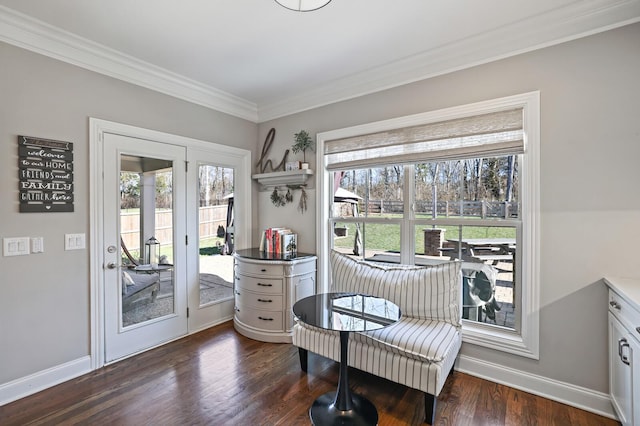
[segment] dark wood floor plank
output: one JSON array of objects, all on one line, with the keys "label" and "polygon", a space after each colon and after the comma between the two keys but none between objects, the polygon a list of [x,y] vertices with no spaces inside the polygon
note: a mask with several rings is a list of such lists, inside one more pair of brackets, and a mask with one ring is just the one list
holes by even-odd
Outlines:
[{"label": "dark wood floor plank", "polygon": [[472,376],[464,376],[465,380],[460,379],[461,373],[454,372],[449,377],[438,399],[436,411],[436,416],[439,425],[472,425],[475,413],[482,380]]},{"label": "dark wood floor plank", "polygon": [[534,426],[538,424],[538,414],[537,410],[536,397],[532,394],[511,388],[507,392],[507,407],[505,421],[505,425],[516,426]]},{"label": "dark wood floor plank", "polygon": [[[300,370],[297,349],[290,345],[258,342],[237,334],[229,322],[122,361],[28,397],[0,407],[0,426],[45,425],[194,425],[246,425],[285,426],[309,424],[308,410],[315,398],[336,388],[339,372],[337,363],[313,354],[309,355],[308,374]],[[616,421],[455,371],[448,379],[438,401],[436,412],[436,424],[461,426],[468,425],[617,425]],[[423,425],[424,416],[424,395],[419,391],[352,369],[349,373],[353,390],[370,399],[378,407],[380,426]]]}]

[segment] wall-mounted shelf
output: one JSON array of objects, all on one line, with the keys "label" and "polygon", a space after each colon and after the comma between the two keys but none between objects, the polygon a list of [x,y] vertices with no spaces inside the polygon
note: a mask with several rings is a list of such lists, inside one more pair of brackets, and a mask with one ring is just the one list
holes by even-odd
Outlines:
[{"label": "wall-mounted shelf", "polygon": [[270,187],[290,185],[296,186],[297,185],[304,185],[309,177],[313,175],[313,170],[309,169],[299,169],[297,170],[285,171],[256,174],[252,175],[252,178],[258,181],[263,187]]}]

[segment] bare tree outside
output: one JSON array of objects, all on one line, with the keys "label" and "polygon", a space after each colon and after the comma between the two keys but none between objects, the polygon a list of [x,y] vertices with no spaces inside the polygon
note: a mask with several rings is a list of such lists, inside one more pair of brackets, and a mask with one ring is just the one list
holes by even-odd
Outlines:
[{"label": "bare tree outside", "polygon": [[[434,217],[449,214],[464,215],[468,213],[465,203],[483,203],[491,208],[487,210],[505,212],[505,203],[511,203],[518,198],[518,169],[517,156],[510,155],[497,157],[468,159],[415,164],[415,190],[417,206],[415,211]],[[360,211],[378,212],[381,205],[385,213],[401,213],[403,204],[404,166],[395,165],[371,169],[351,170],[342,174],[340,186],[362,197]],[[509,206],[508,211],[517,215],[517,207]]]}]

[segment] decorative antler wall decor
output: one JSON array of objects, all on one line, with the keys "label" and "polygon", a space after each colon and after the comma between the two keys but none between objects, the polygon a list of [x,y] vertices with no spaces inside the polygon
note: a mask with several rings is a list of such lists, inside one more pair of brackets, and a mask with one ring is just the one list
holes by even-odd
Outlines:
[{"label": "decorative antler wall decor", "polygon": [[[289,152],[288,148],[284,154],[282,161],[274,169],[273,165],[272,160],[266,158],[268,153],[275,138],[275,128],[271,128],[268,133],[263,146],[261,156],[259,160],[256,164],[259,173],[264,173],[268,171],[274,172],[277,171],[285,171],[285,166]],[[271,170],[267,170],[268,167]]]},{"label": "decorative antler wall decor", "polygon": [[[299,190],[302,192],[298,206],[298,210],[303,214],[307,209],[308,194],[305,190],[306,183],[297,185],[287,185],[283,187],[274,186],[270,199],[273,205],[277,207],[282,207],[289,203],[292,203],[294,198],[292,191]],[[258,172],[262,174],[271,172],[286,171],[286,164],[289,152],[288,148],[285,152],[281,162],[275,168],[271,159],[267,159],[268,154],[275,138],[275,128],[271,128],[267,135],[262,149],[261,156],[256,165]],[[280,193],[281,190],[286,190],[286,193]]]}]

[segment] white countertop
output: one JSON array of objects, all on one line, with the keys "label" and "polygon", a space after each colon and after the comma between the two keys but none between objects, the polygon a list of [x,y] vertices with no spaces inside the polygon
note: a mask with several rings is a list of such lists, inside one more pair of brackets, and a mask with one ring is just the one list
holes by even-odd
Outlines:
[{"label": "white countertop", "polygon": [[636,305],[636,307],[640,307],[640,278],[627,278],[609,277],[605,277],[604,280],[606,284],[630,302]]}]

